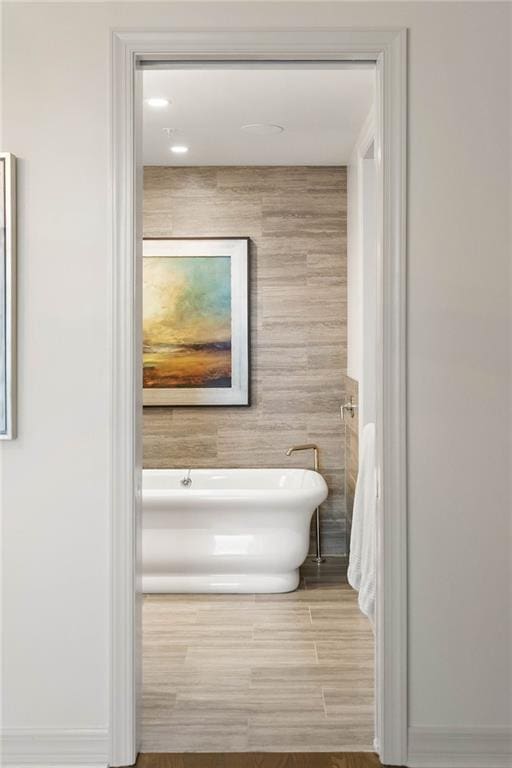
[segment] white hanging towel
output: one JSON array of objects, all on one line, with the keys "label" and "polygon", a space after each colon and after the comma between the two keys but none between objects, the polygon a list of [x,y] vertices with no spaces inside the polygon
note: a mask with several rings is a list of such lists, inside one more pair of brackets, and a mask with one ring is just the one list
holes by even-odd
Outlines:
[{"label": "white hanging towel", "polygon": [[376,586],[376,518],[377,504],[376,471],[375,434],[375,424],[369,423],[363,429],[362,436],[361,459],[356,486],[353,511],[348,574],[348,581],[353,588],[359,591],[358,600],[360,609],[370,620],[374,625]]}]

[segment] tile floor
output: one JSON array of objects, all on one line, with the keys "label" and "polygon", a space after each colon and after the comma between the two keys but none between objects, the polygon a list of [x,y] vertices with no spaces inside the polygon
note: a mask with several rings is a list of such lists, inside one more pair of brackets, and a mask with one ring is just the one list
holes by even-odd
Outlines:
[{"label": "tile floor", "polygon": [[309,560],[305,566],[299,591],[280,595],[151,595],[144,597],[142,752],[300,752],[371,751],[373,739],[373,677],[374,637],[369,623],[357,608],[356,595],[345,581],[346,562],[340,558],[331,558],[319,568]]}]

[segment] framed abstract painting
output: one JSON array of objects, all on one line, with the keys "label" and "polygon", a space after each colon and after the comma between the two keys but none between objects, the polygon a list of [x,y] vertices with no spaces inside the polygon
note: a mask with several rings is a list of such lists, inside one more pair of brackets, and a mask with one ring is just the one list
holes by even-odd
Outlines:
[{"label": "framed abstract painting", "polygon": [[16,426],[16,159],[11,153],[0,153],[0,439],[9,440],[15,438]]},{"label": "framed abstract painting", "polygon": [[248,238],[222,238],[178,239],[148,238],[143,240],[143,402],[145,406],[249,406],[249,373]]}]

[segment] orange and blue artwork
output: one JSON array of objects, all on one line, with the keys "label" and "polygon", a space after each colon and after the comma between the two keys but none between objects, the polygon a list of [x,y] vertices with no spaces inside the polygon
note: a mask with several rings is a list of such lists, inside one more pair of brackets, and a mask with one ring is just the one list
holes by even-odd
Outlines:
[{"label": "orange and blue artwork", "polygon": [[231,261],[229,257],[217,256],[178,257],[156,257],[144,259],[143,284],[143,366],[144,388],[231,388]]}]

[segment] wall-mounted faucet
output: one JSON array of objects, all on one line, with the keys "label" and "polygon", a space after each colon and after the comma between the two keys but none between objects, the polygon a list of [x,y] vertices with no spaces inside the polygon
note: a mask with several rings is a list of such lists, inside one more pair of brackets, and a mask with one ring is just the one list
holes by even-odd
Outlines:
[{"label": "wall-mounted faucet", "polygon": [[192,469],[188,469],[187,474],[187,475],[180,480],[181,485],[188,488],[192,485],[191,470]]},{"label": "wall-mounted faucet", "polygon": [[[286,456],[291,456],[292,453],[301,451],[312,450],[314,453],[314,470],[318,472],[319,470],[319,450],[317,444],[303,444],[290,447],[286,452]],[[316,556],[312,559],[317,563],[321,563],[325,561],[325,557],[322,557],[321,550],[320,512],[320,508],[318,506],[315,511],[316,543]]]},{"label": "wall-mounted faucet", "polygon": [[347,402],[340,406],[340,413],[342,422],[347,422],[347,417],[354,418],[355,414],[358,409],[358,405],[354,401],[353,396],[350,396]]}]

